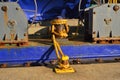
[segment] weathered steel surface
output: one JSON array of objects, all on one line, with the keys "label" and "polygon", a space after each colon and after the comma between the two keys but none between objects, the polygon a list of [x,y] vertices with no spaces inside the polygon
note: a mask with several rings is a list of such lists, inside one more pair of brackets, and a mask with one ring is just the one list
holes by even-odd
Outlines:
[{"label": "weathered steel surface", "polygon": [[[54,49],[54,47],[52,46],[33,46],[29,47],[15,48],[4,48],[0,49],[0,64],[5,64],[3,63],[10,64],[15,64],[28,63],[37,62],[39,63],[47,61],[56,59],[56,55]],[[91,59],[112,58],[116,58],[114,57],[119,58],[120,56],[120,45],[114,44],[115,45],[111,44],[113,45],[81,45],[75,46],[77,45],[70,46],[72,45],[66,46],[62,46],[62,51],[63,49],[64,54],[68,55],[70,58],[71,59]]]},{"label": "weathered steel surface", "polygon": [[1,1],[0,6],[0,45],[3,44],[7,44],[12,43],[10,44],[15,44],[20,42],[21,44],[21,42],[26,43],[28,41],[27,37],[28,39],[27,32],[27,19],[25,15],[20,7],[17,3],[11,2],[6,2],[2,3]]},{"label": "weathered steel surface", "polygon": [[86,16],[85,21],[85,27],[86,31],[85,29],[86,34],[85,34],[87,39],[88,35],[90,40],[90,38],[93,39],[95,41],[99,41],[103,40],[103,41],[107,40],[106,42],[107,44],[107,41],[111,41],[111,42],[115,40],[118,40],[116,41],[120,42],[120,21],[119,23],[120,19],[120,8],[117,7],[120,7],[120,4],[102,4],[104,5],[96,6],[92,7],[88,9],[86,9],[85,18]]}]

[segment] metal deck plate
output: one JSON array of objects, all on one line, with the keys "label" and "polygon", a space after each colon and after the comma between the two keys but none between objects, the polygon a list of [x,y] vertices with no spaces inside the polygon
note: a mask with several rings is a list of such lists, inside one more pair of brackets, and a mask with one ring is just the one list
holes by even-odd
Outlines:
[{"label": "metal deck plate", "polygon": [[[34,62],[42,62],[56,59],[56,55],[54,49],[54,47],[52,46],[30,46],[30,47],[14,48],[6,48],[0,49],[0,64],[6,63],[10,64],[13,63],[20,64],[18,63]],[[64,54],[68,55],[70,58],[71,59],[78,59],[76,58],[84,59],[101,58],[119,57],[120,57],[120,45],[116,44],[107,45],[103,44],[105,45],[96,45],[90,44],[88,45],[74,45],[62,46],[62,51],[63,49]]]}]

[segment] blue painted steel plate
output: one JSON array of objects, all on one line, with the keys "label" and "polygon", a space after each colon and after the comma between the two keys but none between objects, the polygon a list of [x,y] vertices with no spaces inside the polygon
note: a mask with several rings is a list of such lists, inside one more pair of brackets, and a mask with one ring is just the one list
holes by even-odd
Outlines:
[{"label": "blue painted steel plate", "polygon": [[[24,63],[29,61],[32,62],[41,61],[39,62],[43,61],[56,59],[56,55],[54,50],[54,46],[29,46],[31,47],[15,48],[11,48],[7,49],[9,48],[0,49],[0,63]],[[84,59],[99,58],[117,57],[120,57],[120,45],[115,44],[113,45],[77,45],[79,46],[74,45],[66,46],[62,46],[62,51],[63,49],[64,54],[68,55],[71,59],[79,58]]]}]

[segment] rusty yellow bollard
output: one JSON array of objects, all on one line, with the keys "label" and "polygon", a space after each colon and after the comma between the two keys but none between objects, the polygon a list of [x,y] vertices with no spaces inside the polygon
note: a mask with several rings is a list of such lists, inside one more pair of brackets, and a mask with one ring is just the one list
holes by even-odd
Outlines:
[{"label": "rusty yellow bollard", "polygon": [[67,33],[69,32],[69,28],[67,24],[67,20],[65,19],[55,19],[51,21],[52,26],[51,27],[52,31],[51,29],[51,33],[53,33],[54,34],[56,38],[65,38],[69,35]]}]

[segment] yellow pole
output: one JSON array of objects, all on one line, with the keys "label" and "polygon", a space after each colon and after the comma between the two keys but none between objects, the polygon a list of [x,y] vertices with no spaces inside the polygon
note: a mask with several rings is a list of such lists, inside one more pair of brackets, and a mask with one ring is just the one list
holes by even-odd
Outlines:
[{"label": "yellow pole", "polygon": [[52,25],[51,31],[53,34],[55,27],[54,29],[54,25]]},{"label": "yellow pole", "polygon": [[53,38],[53,42],[56,54],[57,58],[60,59],[60,58],[57,46],[55,39],[55,35],[53,33],[52,38]]},{"label": "yellow pole", "polygon": [[57,47],[61,55],[61,56],[65,56],[64,55],[61,48],[60,49],[60,44],[59,46],[58,42],[56,42]]}]

